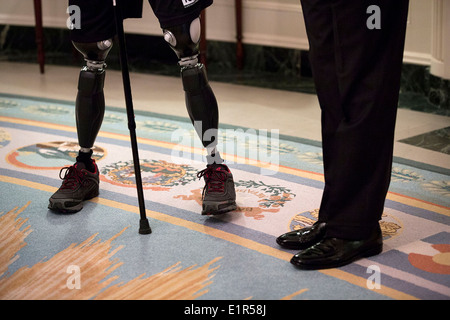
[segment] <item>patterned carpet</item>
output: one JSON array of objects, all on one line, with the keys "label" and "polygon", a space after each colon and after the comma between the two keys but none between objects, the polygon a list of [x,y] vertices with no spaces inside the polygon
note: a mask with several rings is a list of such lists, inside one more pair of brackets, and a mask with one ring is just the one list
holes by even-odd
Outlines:
[{"label": "patterned carpet", "polygon": [[238,209],[234,212],[214,217],[202,216],[200,202],[203,182],[198,180],[196,173],[204,168],[203,150],[188,119],[136,111],[137,132],[147,213],[153,232],[149,235],[138,235],[139,214],[125,109],[108,108],[94,151],[101,175],[100,196],[86,203],[82,211],[75,214],[55,214],[47,209],[48,199],[61,183],[58,174],[61,167],[72,164],[78,150],[72,102],[48,100],[0,94],[0,274],[0,299],[64,299],[243,300],[392,299],[450,299],[450,170],[395,158],[390,189],[381,226],[385,242],[383,254],[337,269],[301,272],[288,262],[296,252],[282,249],[275,243],[275,238],[282,233],[309,225],[316,221],[323,185],[321,149],[319,142],[278,135],[277,131],[241,128],[225,125],[221,127],[219,146],[234,176],[236,186]]}]

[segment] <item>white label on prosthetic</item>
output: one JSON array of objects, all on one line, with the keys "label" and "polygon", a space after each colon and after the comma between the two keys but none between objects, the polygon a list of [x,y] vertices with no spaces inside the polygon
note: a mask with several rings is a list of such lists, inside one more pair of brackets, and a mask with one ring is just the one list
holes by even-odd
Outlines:
[{"label": "white label on prosthetic", "polygon": [[199,1],[197,0],[182,0],[183,6],[186,8],[193,5]]}]

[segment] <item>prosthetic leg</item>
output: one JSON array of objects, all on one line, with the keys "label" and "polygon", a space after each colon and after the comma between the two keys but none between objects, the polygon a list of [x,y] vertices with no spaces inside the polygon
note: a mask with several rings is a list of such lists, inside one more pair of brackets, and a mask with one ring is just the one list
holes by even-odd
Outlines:
[{"label": "prosthetic leg", "polygon": [[227,166],[223,164],[223,160],[216,148],[217,144],[218,122],[219,115],[217,101],[208,81],[204,65],[198,62],[199,46],[201,31],[200,19],[196,18],[192,22],[164,29],[164,38],[174,51],[179,59],[179,65],[181,69],[181,77],[185,94],[186,106],[190,119],[207,152],[207,168],[198,173],[199,178],[204,177],[206,183],[203,192],[203,205],[202,214],[206,215],[224,213],[236,209],[236,198],[233,177]]},{"label": "prosthetic leg", "polygon": [[63,181],[61,187],[50,197],[48,208],[55,211],[72,213],[80,211],[83,207],[83,202],[99,195],[99,172],[94,160],[91,159],[93,146],[103,120],[105,109],[105,101],[103,91],[105,72],[105,59],[112,45],[111,39],[94,43],[73,43],[76,49],[82,53],[86,61],[86,66],[82,68],[79,76],[78,91],[76,99],[76,121],[78,137],[80,148],[79,154],[74,165],[62,168],[60,172],[60,177]]},{"label": "prosthetic leg", "polygon": [[77,161],[85,163],[87,169],[90,170],[94,169],[91,162],[92,149],[103,120],[105,109],[105,100],[103,92],[106,66],[105,61],[108,54],[112,46],[112,39],[101,41],[94,43],[73,43],[74,47],[83,55],[87,65],[80,71],[78,86],[78,92],[76,100],[76,121],[78,138],[80,147],[81,147]]},{"label": "prosthetic leg", "polygon": [[223,162],[218,152],[216,152],[218,124],[219,115],[217,102],[214,94],[208,82],[206,71],[204,65],[198,62],[199,46],[201,31],[201,27],[199,17],[190,23],[177,26],[164,30],[164,38],[168,43],[177,55],[181,69],[181,77],[185,93],[186,105],[189,116],[202,143],[208,152],[207,158],[208,164],[219,164]]}]

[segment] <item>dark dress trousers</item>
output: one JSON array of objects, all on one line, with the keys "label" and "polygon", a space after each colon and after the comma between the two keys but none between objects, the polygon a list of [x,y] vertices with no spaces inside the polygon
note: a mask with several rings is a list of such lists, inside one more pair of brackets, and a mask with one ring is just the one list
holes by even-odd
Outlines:
[{"label": "dark dress trousers", "polygon": [[394,132],[398,102],[408,7],[408,0],[301,0],[305,23],[310,46],[310,60],[321,110],[322,140],[325,185],[319,213],[319,221],[327,222],[327,236],[353,240],[365,239],[377,227],[382,214],[390,180],[393,154]]}]

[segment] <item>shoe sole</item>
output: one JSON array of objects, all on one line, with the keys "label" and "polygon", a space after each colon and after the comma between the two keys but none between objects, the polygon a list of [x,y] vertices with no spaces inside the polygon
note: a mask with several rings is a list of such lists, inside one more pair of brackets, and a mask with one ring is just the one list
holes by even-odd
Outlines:
[{"label": "shoe sole", "polygon": [[344,266],[349,264],[357,260],[377,255],[381,253],[383,249],[383,245],[382,244],[369,248],[361,252],[359,252],[352,256],[344,260],[334,262],[319,264],[321,263],[315,263],[317,264],[311,263],[312,264],[306,263],[302,263],[293,259],[292,258],[290,262],[300,269],[305,270],[312,270],[325,269],[336,268]]},{"label": "shoe sole", "polygon": [[303,243],[299,244],[300,243],[295,243],[283,242],[282,240],[276,239],[276,243],[283,248],[291,250],[302,250],[306,249],[315,244],[319,242],[323,237],[321,237],[317,239],[318,240]]},{"label": "shoe sole", "polygon": [[49,202],[48,209],[49,209],[56,212],[65,213],[75,213],[79,211],[83,208],[83,201],[82,201],[75,205],[70,207],[66,207],[65,205],[66,201],[61,200],[55,201],[49,200]]},{"label": "shoe sole", "polygon": [[[48,209],[58,212],[63,213],[75,213],[80,211],[83,207],[83,202],[89,200],[98,196],[100,192],[96,191],[88,195],[82,200],[78,202],[73,201],[73,199],[57,199],[57,200],[50,198],[49,201]],[[70,202],[75,204],[71,206],[65,206],[67,205],[65,204]]]},{"label": "shoe sole", "polygon": [[217,215],[226,213],[237,209],[237,206],[235,201],[213,202],[204,201],[202,206],[202,210],[201,214],[204,215]]}]

